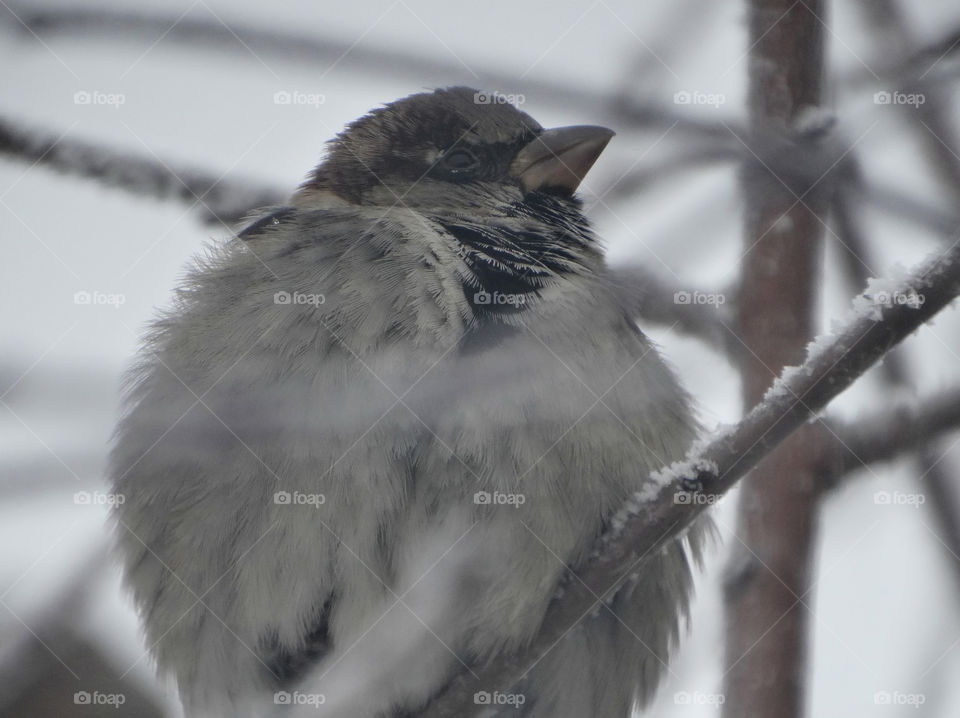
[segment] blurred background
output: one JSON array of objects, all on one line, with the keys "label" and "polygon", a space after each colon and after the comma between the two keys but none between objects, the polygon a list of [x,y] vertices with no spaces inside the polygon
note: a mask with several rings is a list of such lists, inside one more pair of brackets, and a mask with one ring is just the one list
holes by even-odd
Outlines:
[{"label": "blurred background", "polygon": [[[485,3],[480,7],[419,0],[350,3],[151,0],[132,6],[122,2],[0,2],[0,247],[0,716],[177,716],[175,688],[157,682],[114,563],[108,557],[110,500],[103,474],[123,376],[147,322],[166,305],[189,260],[206,245],[227,238],[246,211],[287,197],[322,156],[324,142],[371,108],[413,92],[459,83],[513,102],[544,125],[602,124],[618,132],[580,189],[588,214],[608,245],[610,261],[639,284],[641,327],[657,340],[695,398],[705,430],[736,422],[742,413],[736,325],[737,283],[744,251],[741,164],[745,151],[749,41],[746,4],[705,0]],[[811,586],[797,601],[811,628],[805,685],[808,715],[952,716],[960,702],[960,569],[955,532],[960,509],[955,493],[929,494],[926,483],[931,467],[955,490],[960,464],[957,429],[894,461],[862,467],[837,478],[819,506]],[[841,321],[868,278],[894,275],[958,240],[960,146],[957,142],[960,6],[949,0],[910,2],[828,2],[822,19],[826,62],[824,107],[810,107],[797,133],[843,138],[835,167],[849,173],[855,230],[839,208],[823,218],[826,229],[817,310],[818,333]],[[714,509],[724,540],[708,555],[687,637],[649,716],[720,716],[731,659],[724,652],[723,585],[732,552],[743,546],[736,522],[736,492]],[[896,405],[908,412],[960,384],[960,318],[953,308],[895,350],[900,378],[882,367],[873,370],[830,407],[830,416],[847,423],[884,416]]]}]

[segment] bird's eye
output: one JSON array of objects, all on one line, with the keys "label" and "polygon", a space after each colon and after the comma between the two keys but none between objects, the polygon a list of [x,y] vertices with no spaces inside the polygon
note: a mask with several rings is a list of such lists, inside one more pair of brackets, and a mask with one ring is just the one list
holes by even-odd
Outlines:
[{"label": "bird's eye", "polygon": [[462,175],[470,172],[476,168],[479,164],[479,160],[470,150],[463,148],[456,148],[444,153],[441,159],[441,164],[445,170],[455,175]]}]

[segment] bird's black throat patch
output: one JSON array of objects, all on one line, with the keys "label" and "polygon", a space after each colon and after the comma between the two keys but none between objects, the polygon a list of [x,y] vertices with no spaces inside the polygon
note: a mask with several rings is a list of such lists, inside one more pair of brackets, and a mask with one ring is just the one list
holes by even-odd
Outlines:
[{"label": "bird's black throat patch", "polygon": [[506,216],[493,218],[487,221],[473,221],[460,217],[453,219],[439,217],[434,220],[459,243],[462,258],[470,273],[464,280],[464,292],[477,317],[481,319],[522,312],[552,278],[583,269],[586,257],[596,251],[588,226],[577,201],[535,191],[508,209]]}]

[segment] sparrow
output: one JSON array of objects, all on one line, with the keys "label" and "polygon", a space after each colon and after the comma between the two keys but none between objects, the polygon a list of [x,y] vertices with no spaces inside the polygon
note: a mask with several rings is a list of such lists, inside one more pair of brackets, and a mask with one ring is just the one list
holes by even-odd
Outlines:
[{"label": "sparrow", "polygon": [[[360,717],[414,715],[456,675],[515,651],[532,640],[565,574],[583,564],[623,503],[647,484],[650,473],[681,458],[697,432],[690,399],[620,300],[575,190],[615,133],[596,125],[545,129],[526,113],[470,88],[454,87],[403,97],[356,120],[330,142],[325,158],[284,206],[264,209],[229,240],[209,246],[195,261],[169,309],[154,321],[126,384],[126,408],[117,428],[108,471],[119,501],[113,515],[123,571],[160,675],[173,678],[189,716],[322,715]],[[484,686],[464,715],[625,718],[652,698],[685,619],[692,590],[692,567],[706,535],[697,528],[644,558],[634,579],[528,668],[516,686]]]}]

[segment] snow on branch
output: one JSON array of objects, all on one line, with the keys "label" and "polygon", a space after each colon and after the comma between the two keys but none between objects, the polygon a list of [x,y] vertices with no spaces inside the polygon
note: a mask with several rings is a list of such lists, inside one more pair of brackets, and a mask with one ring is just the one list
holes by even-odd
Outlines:
[{"label": "snow on branch", "polygon": [[[637,494],[619,514],[610,533],[602,537],[591,560],[571,575],[548,609],[539,633],[526,649],[488,665],[474,667],[475,675],[464,670],[420,714],[421,718],[442,718],[468,714],[476,691],[508,691],[525,672],[614,592],[642,564],[643,558],[678,537],[711,501],[689,500],[693,494],[719,497],[794,431],[813,418],[888,351],[935,316],[960,294],[960,240],[951,248],[900,281],[888,283],[873,296],[855,302],[852,318],[840,329],[809,344],[807,359],[801,367],[787,368],[763,398],[737,425],[722,430],[695,445],[684,461],[655,473],[652,489]],[[897,297],[912,297],[917,300],[900,302]]]}]

